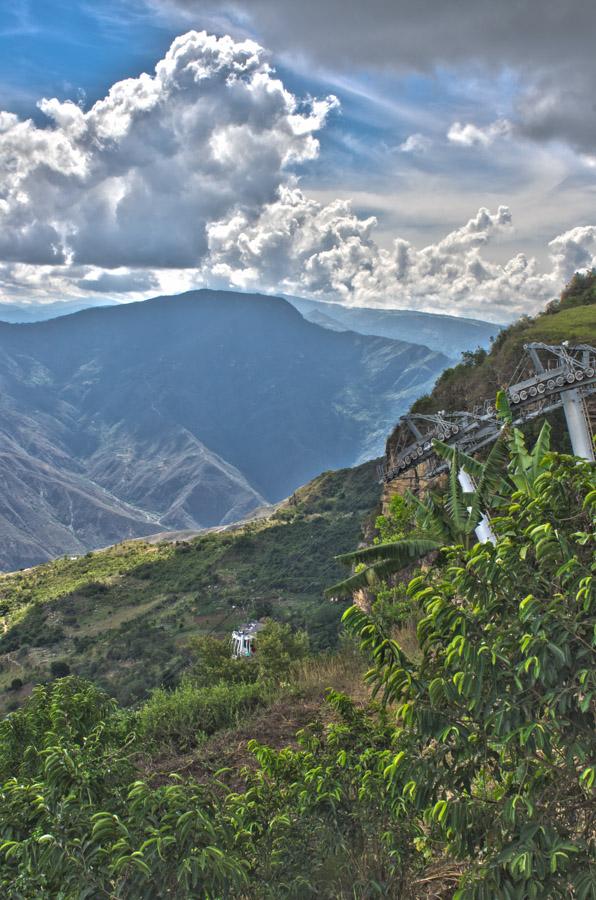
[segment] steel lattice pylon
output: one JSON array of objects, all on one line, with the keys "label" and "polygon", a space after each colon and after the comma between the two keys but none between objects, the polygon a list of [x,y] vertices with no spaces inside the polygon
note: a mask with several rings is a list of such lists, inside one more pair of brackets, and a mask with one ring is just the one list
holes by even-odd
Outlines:
[{"label": "steel lattice pylon", "polygon": [[[515,380],[506,390],[514,419],[514,424],[518,425],[560,407],[564,409],[574,452],[583,458],[594,459],[589,421],[585,408],[585,398],[596,391],[596,349],[585,344],[570,346],[567,341],[557,346],[535,342],[524,345],[524,355],[516,371]],[[407,473],[422,463],[428,463],[427,477],[432,477],[446,468],[444,461],[438,459],[432,447],[432,439],[437,438],[471,455],[497,438],[502,426],[491,403],[487,400],[482,407],[473,411],[440,412],[433,414],[407,414],[400,419],[401,431],[396,448],[383,467],[382,480],[388,482]]]}]

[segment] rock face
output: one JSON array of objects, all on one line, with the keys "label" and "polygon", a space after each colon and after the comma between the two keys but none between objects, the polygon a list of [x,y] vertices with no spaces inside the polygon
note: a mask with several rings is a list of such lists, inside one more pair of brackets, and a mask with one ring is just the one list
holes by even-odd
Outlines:
[{"label": "rock face", "polygon": [[76,554],[129,537],[170,529],[195,529],[234,521],[264,503],[278,501],[324,469],[344,467],[381,451],[388,429],[417,396],[427,390],[448,359],[424,346],[326,329],[305,320],[292,306],[278,298],[210,291],[200,291],[138,303],[94,309],[35,324],[13,325],[0,323],[0,569],[27,566],[61,554]]}]

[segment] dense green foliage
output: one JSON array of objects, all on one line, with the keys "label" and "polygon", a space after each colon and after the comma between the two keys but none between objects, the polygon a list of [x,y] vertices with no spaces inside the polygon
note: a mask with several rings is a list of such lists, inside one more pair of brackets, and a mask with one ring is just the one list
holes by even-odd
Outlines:
[{"label": "dense green foliage", "polygon": [[558,311],[573,309],[584,306],[596,305],[596,269],[592,269],[584,272],[577,272],[563,291],[559,300],[551,303],[547,308],[547,314],[553,314],[560,312]]},{"label": "dense green foliage", "polygon": [[406,799],[428,827],[429,847],[439,839],[450,854],[469,863],[458,897],[595,897],[596,875],[593,844],[596,809],[591,791],[594,780],[594,700],[596,696],[594,614],[594,512],[596,505],[593,467],[570,458],[550,462],[548,471],[539,476],[534,497],[519,490],[496,522],[498,545],[481,544],[464,553],[460,546],[444,550],[447,568],[434,570],[410,582],[409,593],[425,610],[418,629],[423,658],[416,665],[358,609],[351,610],[347,618],[361,636],[375,663],[369,675],[383,694],[384,702],[395,704],[398,723],[394,745],[384,758],[387,787],[399,805]]},{"label": "dense green foliage", "polygon": [[189,679],[183,679],[181,684],[171,693],[160,687],[141,707],[138,714],[138,727],[140,735],[150,744],[169,745],[178,750],[185,750],[200,743],[207,736],[222,728],[235,724],[251,710],[264,703],[265,693],[261,684],[218,684],[208,687],[198,687]]}]

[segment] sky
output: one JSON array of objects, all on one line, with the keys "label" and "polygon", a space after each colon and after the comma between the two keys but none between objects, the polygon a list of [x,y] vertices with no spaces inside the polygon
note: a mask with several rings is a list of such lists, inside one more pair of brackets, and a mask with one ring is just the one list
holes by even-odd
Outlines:
[{"label": "sky", "polygon": [[4,0],[0,8],[0,302],[39,303],[56,300],[125,301],[204,286],[290,294],[360,306],[417,309],[503,322],[542,310],[576,270],[596,265],[596,59],[592,48],[596,17],[593,0],[503,0],[367,0],[233,0]]}]

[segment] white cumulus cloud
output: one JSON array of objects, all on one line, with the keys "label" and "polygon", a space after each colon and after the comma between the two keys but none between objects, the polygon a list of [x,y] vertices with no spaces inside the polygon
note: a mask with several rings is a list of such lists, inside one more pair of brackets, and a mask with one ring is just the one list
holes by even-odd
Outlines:
[{"label": "white cumulus cloud", "polygon": [[176,39],[151,76],[146,74],[114,84],[108,95],[85,113],[74,103],[43,99],[38,107],[52,121],[44,128],[5,113],[0,120],[0,168],[3,174],[0,201],[0,259],[42,264],[67,262],[80,265],[177,267],[194,266],[205,252],[205,226],[237,206],[255,210],[274,199],[286,167],[315,158],[319,148],[314,135],[335,103],[334,98],[301,104],[273,74],[263,49],[256,43],[192,32]]},{"label": "white cumulus cloud", "polygon": [[500,138],[508,137],[512,131],[512,124],[506,119],[498,119],[487,126],[481,127],[471,123],[463,124],[459,122],[454,122],[449,129],[447,137],[450,142],[467,147],[478,146],[486,147],[490,145]]},{"label": "white cumulus cloud", "polygon": [[[502,206],[493,214],[483,208],[463,226],[446,235],[442,240],[419,250],[405,240],[396,238],[391,249],[380,248],[373,239],[375,218],[359,219],[345,200],[323,205],[306,197],[298,187],[283,187],[277,200],[265,207],[257,220],[250,222],[241,213],[214,224],[208,229],[210,252],[203,271],[203,278],[213,277],[242,289],[259,288],[340,301],[350,305],[410,308],[441,312],[481,315],[493,320],[507,319],[519,313],[536,311],[559,290],[564,271],[570,270],[569,256],[578,257],[572,232],[553,241],[553,268],[548,274],[539,274],[535,261],[520,254],[504,264],[493,263],[482,257],[481,249],[511,225],[509,208]],[[590,252],[583,238],[586,255]]]}]

